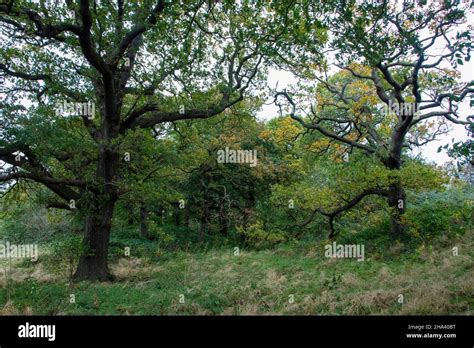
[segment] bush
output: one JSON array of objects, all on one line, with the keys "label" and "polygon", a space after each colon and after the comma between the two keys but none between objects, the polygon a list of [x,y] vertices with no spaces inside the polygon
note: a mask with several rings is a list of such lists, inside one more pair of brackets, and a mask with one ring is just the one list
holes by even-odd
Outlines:
[{"label": "bush", "polygon": [[414,204],[408,207],[405,218],[410,227],[410,235],[417,240],[418,244],[430,242],[434,240],[450,240],[464,234],[473,224],[472,217],[474,196],[474,192],[452,189],[442,192],[429,192],[421,194],[415,198]]},{"label": "bush", "polygon": [[335,229],[339,231],[337,242],[343,244],[364,244],[367,252],[383,257],[402,252],[411,252],[426,244],[445,243],[462,235],[473,226],[473,204],[474,192],[470,190],[449,189],[443,192],[428,192],[411,195],[408,199],[407,210],[403,217],[404,221],[409,227],[408,233],[400,241],[395,241],[390,238],[390,220],[387,211],[380,211],[367,215],[357,223],[350,223],[340,224]]},{"label": "bush", "polygon": [[71,279],[83,250],[82,236],[70,234],[68,234],[61,237],[58,236],[53,242],[49,243],[49,247],[50,253],[45,258],[44,264],[46,268],[53,273],[70,278]]},{"label": "bush", "polygon": [[393,243],[389,235],[390,225],[390,221],[388,216],[383,211],[379,211],[369,215],[366,218],[361,224],[347,226],[341,229],[337,237],[336,238],[338,243],[343,244],[364,244],[365,248],[365,252],[372,254],[378,255],[385,252]]},{"label": "bush", "polygon": [[237,227],[237,232],[243,236],[248,246],[258,249],[270,247],[280,243],[286,241],[287,239],[285,232],[278,230],[273,230],[271,231],[266,229],[261,221],[258,221],[254,224],[250,225],[247,227]]},{"label": "bush", "polygon": [[66,212],[58,210],[50,210],[29,204],[23,204],[10,209],[3,218],[0,235],[0,239],[8,240],[12,243],[27,243],[50,242],[63,235],[79,229],[72,217]]}]

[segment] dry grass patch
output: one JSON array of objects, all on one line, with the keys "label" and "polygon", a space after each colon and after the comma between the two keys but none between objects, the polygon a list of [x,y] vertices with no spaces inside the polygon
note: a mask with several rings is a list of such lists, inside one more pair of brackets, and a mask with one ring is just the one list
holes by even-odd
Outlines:
[{"label": "dry grass patch", "polygon": [[429,281],[418,284],[404,293],[404,302],[398,314],[407,315],[418,315],[422,314],[441,315],[449,315],[453,308],[454,307],[450,304],[450,300],[454,294],[448,288],[449,284],[444,280],[439,279],[436,281]]},{"label": "dry grass patch", "polygon": [[144,259],[138,258],[121,258],[115,263],[110,266],[111,271],[114,276],[118,279],[125,279],[133,277],[149,277],[154,273],[162,271],[162,267],[157,264],[151,264]]},{"label": "dry grass patch", "polygon": [[17,315],[24,315],[26,316],[33,315],[33,311],[32,311],[31,307],[27,306],[25,308],[22,312],[14,305],[13,301],[10,300],[6,302],[6,304],[1,308],[0,309],[0,315],[2,316]]},{"label": "dry grass patch", "polygon": [[398,291],[392,290],[390,291],[378,289],[374,290],[366,291],[352,295],[347,307],[343,311],[344,314],[354,315],[375,314],[388,314],[390,307],[397,303],[398,295],[403,293],[403,291]]},{"label": "dry grass patch", "polygon": [[61,277],[46,270],[44,266],[40,263],[37,263],[32,266],[27,268],[23,267],[18,267],[18,264],[12,264],[12,269],[6,268],[0,268],[0,287],[6,287],[9,281],[16,282],[21,282],[29,278],[33,278],[41,283],[47,283],[56,281],[60,280]]}]

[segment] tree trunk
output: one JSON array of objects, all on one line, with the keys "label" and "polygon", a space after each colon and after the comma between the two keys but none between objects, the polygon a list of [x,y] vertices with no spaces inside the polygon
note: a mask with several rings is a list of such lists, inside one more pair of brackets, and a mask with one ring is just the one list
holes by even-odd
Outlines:
[{"label": "tree trunk", "polygon": [[184,223],[186,228],[189,228],[190,216],[190,210],[188,206],[188,204],[185,208],[184,215]]},{"label": "tree trunk", "polygon": [[150,237],[149,230],[148,228],[146,219],[147,219],[148,212],[144,204],[141,204],[140,207],[140,236],[143,238],[147,239],[151,239]]},{"label": "tree trunk", "polygon": [[247,228],[250,224],[250,222],[251,214],[255,205],[255,198],[253,192],[249,192],[249,196],[245,201],[245,206],[243,210],[243,226]]},{"label": "tree trunk", "polygon": [[110,200],[100,209],[96,213],[86,217],[85,234],[83,244],[84,249],[80,258],[76,271],[73,276],[73,280],[107,281],[113,278],[109,271],[107,263],[109,240],[110,233],[115,200]]},{"label": "tree trunk", "polygon": [[174,222],[176,226],[180,226],[181,222],[181,208],[180,208],[178,203],[175,207],[174,214]]},{"label": "tree trunk", "polygon": [[226,236],[228,235],[228,227],[227,218],[225,213],[224,204],[224,200],[221,200],[221,204],[219,210],[219,217],[220,233]]},{"label": "tree trunk", "polygon": [[199,242],[203,242],[205,237],[206,231],[208,229],[209,217],[209,209],[207,203],[203,203],[203,208],[201,216],[199,232],[199,236],[198,238]]},{"label": "tree trunk", "polygon": [[74,275],[74,280],[106,281],[113,278],[110,273],[107,264],[109,240],[115,203],[118,199],[118,192],[114,182],[119,166],[119,155],[109,147],[102,143],[99,148],[99,160],[97,166],[97,181],[103,181],[104,184],[96,194],[94,201],[93,210],[86,217],[85,234],[83,244],[84,249],[80,258],[77,269]]},{"label": "tree trunk", "polygon": [[203,242],[205,237],[206,229],[207,231],[210,219],[210,214],[209,203],[208,201],[209,197],[207,189],[206,189],[204,193],[203,201],[202,206],[201,220],[200,221],[199,236],[198,238],[199,242]]},{"label": "tree trunk", "polygon": [[[406,234],[408,228],[402,221],[402,217],[406,209],[406,195],[400,181],[398,180],[389,185],[388,192],[388,204],[390,208],[391,221],[390,234],[393,239],[398,239]],[[406,136],[412,116],[401,122],[396,128],[392,134],[392,148],[389,157],[382,161],[387,168],[394,171],[399,171],[403,163],[402,158],[402,150],[405,137]]]},{"label": "tree trunk", "polygon": [[407,227],[402,221],[402,217],[405,212],[406,208],[406,195],[404,190],[399,181],[389,186],[388,197],[388,204],[390,208],[391,220],[390,234],[393,239],[399,239],[404,236],[407,231]]},{"label": "tree trunk", "polygon": [[105,68],[106,72],[102,72],[102,77],[94,81],[96,100],[99,106],[100,122],[100,128],[96,129],[94,136],[98,146],[98,158],[96,172],[96,185],[94,193],[93,211],[86,216],[86,223],[84,241],[84,249],[80,258],[77,269],[74,275],[74,280],[82,280],[103,281],[112,279],[107,262],[109,241],[115,204],[119,197],[119,189],[116,181],[119,171],[121,156],[115,141],[120,133],[120,118],[123,101],[123,94],[117,92],[125,87],[123,80],[123,74],[117,74]]}]

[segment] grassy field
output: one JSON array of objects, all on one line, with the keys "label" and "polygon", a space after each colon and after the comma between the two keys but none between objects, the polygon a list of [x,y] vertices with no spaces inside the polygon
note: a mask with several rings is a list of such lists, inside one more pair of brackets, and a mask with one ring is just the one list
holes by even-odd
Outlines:
[{"label": "grassy field", "polygon": [[[67,269],[60,272],[46,271],[42,262],[13,264],[10,272],[7,261],[2,263],[0,298],[0,314],[67,315],[81,314],[88,315],[210,315],[215,314],[229,315],[282,314],[289,315],[450,314],[474,315],[474,259],[473,236],[472,230],[459,240],[443,247],[419,249],[417,253],[384,259],[375,254],[367,256],[363,263],[352,259],[328,259],[324,257],[324,242],[288,244],[271,250],[255,251],[241,250],[239,256],[234,255],[234,249],[220,249],[197,253],[170,253],[162,256],[158,261],[147,258],[120,258],[111,263],[111,269],[117,280],[111,283],[71,283],[66,279]],[[459,256],[453,256],[452,246],[459,247]],[[399,295],[403,295],[403,303],[399,303]],[[71,293],[75,298],[75,303],[71,303]]]}]

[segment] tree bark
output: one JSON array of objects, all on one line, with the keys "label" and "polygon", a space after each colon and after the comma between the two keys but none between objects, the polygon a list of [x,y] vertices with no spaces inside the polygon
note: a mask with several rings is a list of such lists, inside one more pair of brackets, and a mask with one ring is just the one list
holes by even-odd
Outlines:
[{"label": "tree bark", "polygon": [[190,216],[190,210],[188,205],[186,205],[184,213],[184,224],[186,228],[189,228]]},{"label": "tree bark", "polygon": [[[84,249],[81,256],[73,280],[105,281],[114,279],[109,271],[107,263],[109,239],[110,235],[115,204],[119,196],[118,189],[115,182],[119,169],[120,156],[115,149],[111,140],[117,137],[118,133],[117,125],[119,121],[117,108],[120,104],[113,103],[106,98],[101,103],[101,113],[103,121],[101,128],[101,138],[103,141],[99,143],[99,158],[97,164],[96,179],[98,183],[101,183],[100,191],[96,193],[93,202],[93,211],[86,216],[85,234],[83,244]],[[115,101],[115,96],[107,96]]]},{"label": "tree bark", "polygon": [[255,205],[255,198],[253,192],[250,192],[248,197],[249,198],[245,199],[245,206],[243,210],[243,225],[244,227],[248,227],[250,223],[250,221],[252,210]]},{"label": "tree bark", "polygon": [[174,215],[174,222],[176,226],[180,226],[181,224],[181,207],[180,209],[179,204],[177,204],[176,206],[175,204]]},{"label": "tree bark", "polygon": [[113,278],[109,271],[107,263],[109,240],[113,213],[115,204],[115,200],[111,200],[95,213],[86,217],[85,230],[85,234],[83,244],[84,249],[80,258],[76,271],[73,276],[73,280],[79,280],[102,281],[112,280]]},{"label": "tree bark", "polygon": [[400,182],[390,184],[388,192],[388,204],[390,208],[390,217],[391,221],[390,232],[391,237],[395,239],[399,239],[400,237],[404,236],[407,231],[407,227],[402,221],[402,217],[405,212],[406,208],[406,195],[404,190]]},{"label": "tree bark", "polygon": [[201,218],[200,223],[199,234],[198,238],[199,242],[203,242],[204,240],[206,231],[208,228],[210,218],[209,199],[208,191],[206,187],[204,194],[202,206]]},{"label": "tree bark", "polygon": [[143,238],[147,239],[151,239],[150,237],[149,230],[148,228],[146,219],[147,219],[148,212],[144,204],[141,204],[140,207],[140,236]]},{"label": "tree bark", "polygon": [[[402,217],[406,209],[406,195],[404,190],[400,181],[399,180],[390,184],[388,190],[388,203],[390,210],[390,220],[391,218],[390,234],[393,239],[398,239],[406,234],[407,230],[407,226],[402,221]],[[392,150],[390,155],[384,162],[385,166],[391,170],[400,170],[402,163],[401,155],[403,143],[407,129],[407,124],[406,122],[396,129],[392,135]]]},{"label": "tree bark", "polygon": [[224,205],[224,201],[222,198],[221,203],[219,209],[219,217],[220,233],[223,235],[227,236],[228,234],[228,227],[227,218],[225,212]]}]

